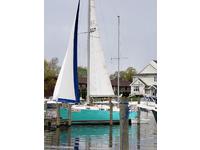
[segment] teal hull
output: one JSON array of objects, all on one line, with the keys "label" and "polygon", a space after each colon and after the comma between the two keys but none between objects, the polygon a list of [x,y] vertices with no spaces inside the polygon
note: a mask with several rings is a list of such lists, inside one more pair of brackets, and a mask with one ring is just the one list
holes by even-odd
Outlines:
[{"label": "teal hull", "polygon": [[[75,123],[108,123],[110,119],[110,112],[106,110],[91,110],[83,109],[77,112],[72,112],[72,124]],[[65,120],[68,119],[68,110],[65,108],[61,108],[60,111],[60,115],[61,119]],[[113,111],[113,122],[119,122],[120,120],[120,112],[118,111]],[[135,119],[137,116],[137,112],[129,112],[129,119]]]}]

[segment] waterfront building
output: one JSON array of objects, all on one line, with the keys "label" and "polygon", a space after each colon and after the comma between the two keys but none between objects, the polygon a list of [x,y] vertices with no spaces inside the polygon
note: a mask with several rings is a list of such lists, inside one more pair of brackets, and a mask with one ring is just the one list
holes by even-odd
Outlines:
[{"label": "waterfront building", "polygon": [[157,60],[152,60],[149,64],[144,67],[139,73],[134,75],[133,78],[133,82],[130,84],[131,88],[131,96],[139,96],[143,95],[156,96],[157,94]]},{"label": "waterfront building", "polygon": [[[81,98],[86,99],[87,91],[87,78],[85,77],[79,77],[78,82],[79,86],[79,90],[80,96]],[[119,90],[120,88],[120,94],[122,94],[129,95],[131,92],[131,88],[130,86],[131,82],[123,80],[120,79],[120,85]],[[53,83],[53,86],[50,87],[48,91],[45,91],[44,96],[48,98],[52,96],[53,95],[54,85]],[[115,94],[116,96],[117,94],[117,79],[112,79],[114,80],[111,80],[112,87]],[[55,83],[57,79],[57,77],[55,77],[50,80],[54,83]],[[43,81],[46,82],[48,81]]]},{"label": "waterfront building", "polygon": [[[123,80],[120,79],[120,85],[119,90],[121,95],[122,94],[129,95],[131,93],[131,89],[130,84],[131,82]],[[79,84],[80,96],[85,99],[85,98],[87,94],[87,78],[82,78],[84,77],[80,78],[79,79]],[[111,80],[112,87],[115,94],[116,96],[117,94],[117,79],[112,79],[114,80]]]},{"label": "waterfront building", "polygon": [[[131,87],[130,86],[131,82],[129,81],[124,80],[120,79],[119,82],[120,83],[119,86],[119,94],[122,95],[120,94],[124,95],[128,95],[126,96],[130,95],[131,91]],[[117,94],[117,89],[118,83],[117,82],[117,78],[112,80],[111,81],[112,87],[115,94],[116,96]]]}]

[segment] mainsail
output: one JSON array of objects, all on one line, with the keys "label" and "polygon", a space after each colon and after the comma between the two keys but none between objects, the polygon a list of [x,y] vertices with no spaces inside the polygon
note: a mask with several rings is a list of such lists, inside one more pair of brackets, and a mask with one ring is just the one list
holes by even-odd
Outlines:
[{"label": "mainsail", "polygon": [[92,0],[90,2],[90,46],[90,55],[89,68],[90,66],[89,73],[89,96],[92,97],[110,97],[114,96],[114,94],[109,77],[106,67],[103,51],[100,42],[100,35],[98,29],[96,18],[95,9],[95,2],[96,1]]},{"label": "mainsail", "polygon": [[76,103],[80,101],[79,94],[78,85],[78,81],[77,62],[77,55],[78,31],[78,22],[79,12],[80,0],[79,0],[78,5],[77,11],[71,34],[69,43],[64,60],[58,77],[54,91],[53,96],[53,100],[58,100],[56,101],[67,103],[71,102],[72,103]]}]

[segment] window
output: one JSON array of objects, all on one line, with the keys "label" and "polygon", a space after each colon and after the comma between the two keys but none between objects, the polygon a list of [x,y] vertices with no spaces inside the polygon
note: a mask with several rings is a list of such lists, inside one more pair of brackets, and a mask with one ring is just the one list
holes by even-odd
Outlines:
[{"label": "window", "polygon": [[154,76],[154,82],[157,82],[157,76]]},{"label": "window", "polygon": [[134,91],[139,91],[139,86],[134,86]]}]

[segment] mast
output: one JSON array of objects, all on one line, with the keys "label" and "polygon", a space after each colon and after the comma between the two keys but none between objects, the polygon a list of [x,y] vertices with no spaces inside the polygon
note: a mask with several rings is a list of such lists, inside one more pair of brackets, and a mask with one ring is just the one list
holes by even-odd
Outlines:
[{"label": "mast", "polygon": [[87,41],[88,39],[87,44],[88,53],[87,51],[88,56],[87,61],[87,103],[91,102],[90,101],[90,24],[91,12],[90,14],[91,10],[91,0],[88,0],[88,38]]},{"label": "mast", "polygon": [[117,95],[118,101],[119,103],[119,77],[120,63],[120,16],[116,16],[118,17],[118,59],[117,57],[118,61],[118,79],[117,77],[118,81],[117,79],[118,85],[117,83],[118,87],[117,85],[118,91],[117,89],[118,93]]}]

